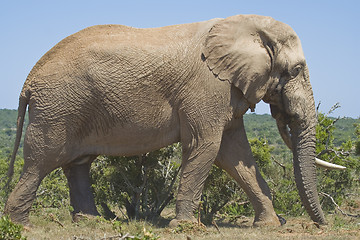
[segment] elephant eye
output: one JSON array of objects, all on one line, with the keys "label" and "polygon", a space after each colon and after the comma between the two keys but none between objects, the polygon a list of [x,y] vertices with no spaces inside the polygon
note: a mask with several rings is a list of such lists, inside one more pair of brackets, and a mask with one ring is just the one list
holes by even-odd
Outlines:
[{"label": "elephant eye", "polygon": [[297,65],[291,70],[290,75],[291,79],[293,79],[297,77],[301,71],[302,71],[303,67],[302,65]]}]

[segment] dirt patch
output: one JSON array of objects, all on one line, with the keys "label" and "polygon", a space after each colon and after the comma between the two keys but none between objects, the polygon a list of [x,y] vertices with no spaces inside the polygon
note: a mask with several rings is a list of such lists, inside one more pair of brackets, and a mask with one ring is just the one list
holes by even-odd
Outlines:
[{"label": "dirt patch", "polygon": [[[101,239],[105,240],[112,236],[123,236],[128,233],[131,236],[136,236],[140,239],[162,239],[170,240],[174,239],[195,240],[230,240],[247,239],[252,240],[256,239],[265,240],[279,239],[283,240],[290,239],[360,239],[360,219],[347,217],[338,214],[326,216],[329,225],[320,226],[310,221],[308,217],[287,218],[287,224],[280,227],[268,227],[256,228],[252,227],[253,217],[239,217],[236,222],[231,222],[223,220],[218,220],[206,226],[202,225],[185,223],[176,228],[169,228],[166,224],[170,220],[163,218],[153,222],[135,221],[111,221],[100,218],[85,218],[76,223],[72,223],[70,215],[66,215],[56,212],[48,212],[44,211],[41,215],[31,216],[32,227],[24,231],[23,235],[30,239],[69,239],[96,240]],[[152,236],[152,238],[146,238],[145,235]]]}]

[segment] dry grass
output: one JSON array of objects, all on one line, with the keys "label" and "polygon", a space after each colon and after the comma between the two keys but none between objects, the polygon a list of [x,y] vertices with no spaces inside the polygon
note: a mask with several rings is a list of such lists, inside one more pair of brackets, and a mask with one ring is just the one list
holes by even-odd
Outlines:
[{"label": "dry grass", "polygon": [[[327,239],[360,239],[360,218],[355,218],[345,217],[341,215],[328,215],[327,218],[329,225],[318,227],[310,221],[308,217],[287,218],[287,224],[281,227],[252,228],[252,218],[242,217],[235,223],[230,223],[217,220],[218,230],[214,225],[206,227],[188,224],[184,224],[177,228],[173,229],[166,227],[170,219],[163,218],[155,222],[151,223],[140,221],[129,222],[121,221],[107,221],[101,218],[88,217],[84,216],[81,221],[73,224],[67,210],[43,210],[31,215],[30,220],[34,226],[25,229],[23,233],[29,240],[34,239],[72,239],[77,240],[104,239],[120,239],[118,237],[127,233],[132,236],[137,236],[141,239],[155,239],[151,236],[157,236],[161,239],[167,240],[176,239],[206,240],[217,239],[225,240],[246,239],[259,239],[263,240],[268,239]],[[144,232],[147,237],[149,238],[144,238]],[[119,236],[116,238],[110,238],[115,236]]]}]

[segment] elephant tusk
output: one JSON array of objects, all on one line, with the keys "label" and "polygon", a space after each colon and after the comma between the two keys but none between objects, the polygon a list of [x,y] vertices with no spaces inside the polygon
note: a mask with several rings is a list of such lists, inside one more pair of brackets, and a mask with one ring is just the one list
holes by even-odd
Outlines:
[{"label": "elephant tusk", "polygon": [[340,170],[346,169],[346,167],[339,165],[331,163],[321,160],[317,158],[315,158],[315,164],[319,167],[326,168],[324,169]]}]

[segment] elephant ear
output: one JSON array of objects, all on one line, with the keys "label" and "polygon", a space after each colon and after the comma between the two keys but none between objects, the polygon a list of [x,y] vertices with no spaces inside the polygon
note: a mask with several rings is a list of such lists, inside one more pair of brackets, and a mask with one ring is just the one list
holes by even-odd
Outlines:
[{"label": "elephant ear", "polygon": [[264,29],[274,22],[273,18],[250,15],[238,15],[221,20],[216,23],[210,30],[208,35],[205,40],[203,53],[206,62],[209,68],[220,80],[227,81],[233,84],[242,91],[247,101],[251,104],[255,104],[259,102],[265,94],[269,84],[269,78],[272,65],[274,51],[269,36]]}]

